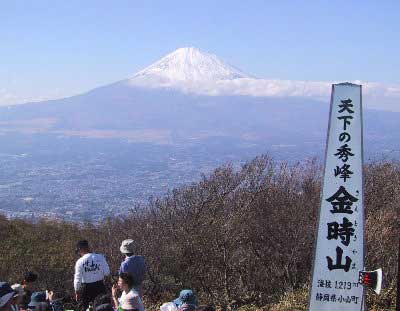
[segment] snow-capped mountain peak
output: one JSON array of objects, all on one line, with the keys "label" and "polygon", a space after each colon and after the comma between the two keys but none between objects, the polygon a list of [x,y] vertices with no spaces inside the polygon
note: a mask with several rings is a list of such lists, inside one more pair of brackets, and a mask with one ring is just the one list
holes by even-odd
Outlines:
[{"label": "snow-capped mountain peak", "polygon": [[250,77],[238,69],[226,63],[213,54],[205,52],[193,47],[185,47],[178,49],[159,60],[148,67],[140,71],[130,78],[129,82],[133,84],[161,83],[164,84],[186,82],[210,82],[222,80],[231,80],[241,78],[247,78]]}]

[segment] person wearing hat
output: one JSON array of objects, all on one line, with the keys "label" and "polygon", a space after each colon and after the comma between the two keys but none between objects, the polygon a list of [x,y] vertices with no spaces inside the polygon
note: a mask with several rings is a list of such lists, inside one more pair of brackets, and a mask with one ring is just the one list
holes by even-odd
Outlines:
[{"label": "person wearing hat", "polygon": [[0,282],[0,311],[11,311],[12,304],[12,300],[16,293],[11,287],[8,283],[4,282]]},{"label": "person wearing hat", "polygon": [[20,309],[20,305],[22,302],[24,292],[23,288],[21,284],[14,284],[10,287],[15,291],[15,295],[13,297],[11,309],[13,311],[19,311]]},{"label": "person wearing hat", "polygon": [[38,307],[44,303],[47,304],[46,293],[45,291],[40,291],[38,292],[33,292],[31,296],[31,299],[28,305],[28,310],[34,310],[38,309]]},{"label": "person wearing hat", "polygon": [[145,278],[146,274],[146,270],[147,270],[145,262],[144,257],[139,255],[134,255],[135,251],[135,247],[133,239],[127,239],[122,242],[120,248],[121,253],[125,255],[125,260],[120,264],[119,274],[126,273],[130,275],[133,279],[133,287],[139,290],[139,288]]},{"label": "person wearing hat", "polygon": [[188,289],[183,289],[180,293],[178,298],[173,301],[173,302],[178,310],[179,311],[194,311],[197,305],[197,300],[192,290]]},{"label": "person wearing hat", "polygon": [[180,292],[179,297],[174,300],[171,302],[167,302],[162,305],[161,304],[160,311],[194,311],[197,307],[197,300],[192,290],[188,289],[185,289]]},{"label": "person wearing hat", "polygon": [[77,243],[76,252],[80,257],[75,264],[74,287],[76,295],[76,299],[79,304],[79,309],[85,311],[88,307],[90,302],[93,302],[97,295],[106,294],[106,289],[104,282],[105,277],[110,276],[110,269],[103,255],[91,252],[88,241],[82,240]]}]

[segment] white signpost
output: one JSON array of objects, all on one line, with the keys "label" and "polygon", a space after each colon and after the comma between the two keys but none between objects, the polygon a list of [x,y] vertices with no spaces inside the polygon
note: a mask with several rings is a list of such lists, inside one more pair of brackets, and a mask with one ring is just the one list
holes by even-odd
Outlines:
[{"label": "white signpost", "polygon": [[358,283],[359,273],[364,267],[364,220],[363,197],[363,174],[362,170],[363,156],[361,86],[349,83],[342,83],[332,85],[332,91],[326,151],[324,175],[318,228],[309,305],[309,311],[326,311],[330,310],[355,311],[363,310],[363,287]]}]

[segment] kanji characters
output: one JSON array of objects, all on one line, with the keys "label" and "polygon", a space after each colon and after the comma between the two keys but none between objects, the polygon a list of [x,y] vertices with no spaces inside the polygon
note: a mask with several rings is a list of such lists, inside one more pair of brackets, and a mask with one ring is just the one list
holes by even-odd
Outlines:
[{"label": "kanji characters", "polygon": [[343,255],[343,251],[339,246],[337,247],[336,248],[336,262],[334,263],[332,258],[328,256],[325,258],[327,258],[328,268],[329,270],[342,269],[346,272],[348,272],[350,269],[350,265],[351,267],[352,260],[350,257],[346,256],[345,257],[345,262],[343,265],[342,260]]},{"label": "kanji characters", "polygon": [[341,103],[339,106],[341,109],[337,112],[342,113],[345,111],[347,111],[349,113],[354,113],[354,111],[350,108],[353,108],[352,100],[351,99],[347,99],[345,100],[341,100],[342,105]]},{"label": "kanji characters", "polygon": [[342,178],[346,183],[346,179],[351,178],[351,176],[350,175],[354,174],[353,173],[350,169],[350,165],[346,164],[344,164],[340,167],[338,166],[337,165],[335,170],[334,168],[334,173],[335,177],[339,176],[340,174],[340,178]]},{"label": "kanji characters", "polygon": [[352,222],[350,222],[345,216],[342,223],[340,224],[337,222],[332,222],[327,224],[328,226],[328,234],[327,236],[328,240],[335,239],[337,240],[339,236],[343,245],[348,246],[350,242],[350,238],[354,235],[354,230]]},{"label": "kanji characters", "polygon": [[343,162],[347,162],[349,157],[355,155],[351,152],[351,148],[347,145],[349,144],[345,144],[343,145],[336,150],[339,151],[335,154],[334,155],[339,157]]},{"label": "kanji characters", "polygon": [[336,193],[334,194],[330,197],[325,200],[329,202],[330,202],[333,208],[330,213],[342,213],[351,214],[354,212],[351,208],[353,204],[354,203],[358,201],[358,199],[353,196],[349,193],[347,191],[345,187],[344,186],[340,186]]}]

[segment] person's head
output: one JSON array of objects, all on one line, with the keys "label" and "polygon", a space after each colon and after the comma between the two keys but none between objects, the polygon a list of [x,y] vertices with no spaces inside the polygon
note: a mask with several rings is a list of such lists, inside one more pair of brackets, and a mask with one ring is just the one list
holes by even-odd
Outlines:
[{"label": "person's head", "polygon": [[81,256],[82,256],[90,252],[90,249],[89,244],[87,240],[79,240],[76,246],[75,253]]},{"label": "person's head", "polygon": [[22,284],[23,288],[28,289],[32,289],[33,285],[33,283],[35,283],[38,277],[35,273],[31,271],[28,271],[24,273],[23,278]]},{"label": "person's head", "polygon": [[[28,310],[33,310],[38,311],[39,305],[43,309],[43,305],[40,305],[42,303],[47,303],[46,300],[46,292],[42,291],[38,292],[36,292],[32,293],[30,302],[29,302],[28,306]],[[41,310],[41,311],[45,311],[46,310]]]},{"label": "person's head", "polygon": [[10,287],[15,291],[15,294],[13,298],[13,302],[11,302],[15,305],[20,305],[23,299],[24,292],[23,288],[21,284],[14,284]]},{"label": "person's head", "polygon": [[129,257],[133,256],[134,252],[135,252],[135,248],[134,241],[131,239],[127,239],[122,241],[120,248],[121,254],[122,252],[125,256]]},{"label": "person's head", "polygon": [[179,308],[183,305],[185,304],[190,305],[197,306],[197,300],[192,290],[188,289],[185,289],[181,291],[178,298],[173,301],[176,307]]},{"label": "person's head", "polygon": [[95,297],[93,304],[93,308],[96,310],[97,307],[103,305],[107,304],[111,304],[112,302],[111,297],[109,295],[105,294],[102,294]]},{"label": "person's head", "polygon": [[133,286],[133,279],[131,275],[127,273],[120,273],[118,281],[118,287],[122,290],[126,292],[130,290]]},{"label": "person's head", "polygon": [[51,311],[51,309],[50,305],[46,302],[41,302],[36,306],[35,311]]},{"label": "person's head", "polygon": [[96,306],[98,307],[94,307],[94,310],[97,311],[114,311],[114,309],[111,303],[105,303],[107,304],[103,304]]},{"label": "person's head", "polygon": [[195,311],[215,311],[215,308],[211,305],[201,305],[197,307],[196,307]]},{"label": "person's head", "polygon": [[9,311],[11,308],[13,298],[15,294],[15,292],[8,283],[4,282],[0,282],[0,311]]}]

